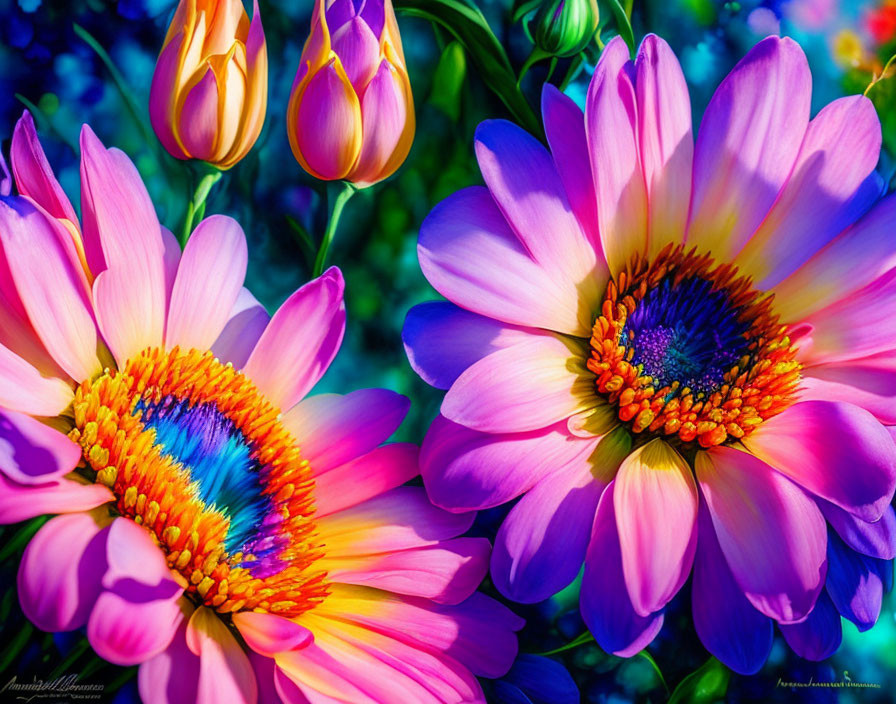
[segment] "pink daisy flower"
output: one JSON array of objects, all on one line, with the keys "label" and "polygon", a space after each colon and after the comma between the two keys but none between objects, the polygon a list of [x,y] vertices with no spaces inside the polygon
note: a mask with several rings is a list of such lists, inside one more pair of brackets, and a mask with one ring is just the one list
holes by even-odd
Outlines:
[{"label": "pink daisy flower", "polygon": [[[773,36],[757,44],[720,85],[704,116],[694,145],[688,92],[679,64],[665,41],[648,35],[633,62],[621,38],[608,43],[592,78],[584,116],[571,100],[547,85],[542,100],[549,150],[514,124],[491,120],[478,127],[475,148],[485,185],[463,189],[436,206],[421,228],[418,251],[423,272],[446,301],[424,304],[410,311],[403,334],[410,361],[423,379],[448,391],[421,450],[421,469],[431,500],[453,512],[489,508],[522,496],[500,529],[491,561],[492,576],[500,592],[523,603],[543,600],[572,582],[584,564],[580,610],[600,646],[626,656],[648,645],[662,625],[664,608],[693,573],[693,613],[698,633],[709,650],[740,673],[758,671],[771,647],[773,621],[795,642],[827,635],[817,628],[795,637],[820,597],[828,571],[828,522],[852,551],[884,560],[894,556],[892,499],[896,483],[896,267],[896,198],[879,201],[883,186],[874,171],[881,144],[880,124],[870,101],[859,95],[835,100],[810,120],[811,78],[805,56],[795,42]],[[848,602],[841,574],[827,585]]]},{"label": "pink daisy flower", "polygon": [[383,443],[401,423],[409,406],[406,398],[379,388],[306,397],[336,355],[344,333],[343,278],[336,268],[300,288],[270,317],[243,286],[247,257],[245,237],[235,220],[212,215],[197,227],[183,252],[159,222],[136,168],[121,151],[105,149],[88,127],[81,132],[82,223],[52,174],[27,113],[16,127],[11,165],[20,196],[11,196],[8,176],[0,200],[0,523],[56,513],[27,545],[18,576],[19,597],[26,616],[44,631],[67,631],[83,627],[97,654],[118,665],[140,664],[138,688],[147,703],[284,701],[308,703],[406,701],[440,703],[484,701],[475,675],[498,677],[511,667],[521,621],[505,607],[475,591],[487,568],[489,545],[485,539],[457,537],[470,528],[472,513],[452,514],[430,505],[422,488],[403,485],[418,473],[416,446]]}]

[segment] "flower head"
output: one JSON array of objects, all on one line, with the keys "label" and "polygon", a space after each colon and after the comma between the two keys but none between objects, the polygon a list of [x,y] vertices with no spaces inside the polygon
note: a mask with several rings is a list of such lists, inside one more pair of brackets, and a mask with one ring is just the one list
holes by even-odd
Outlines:
[{"label": "flower head", "polygon": [[[693,617],[702,641],[713,654],[738,672],[756,672],[768,656],[774,622],[792,635],[798,624],[825,617],[827,593],[841,606],[850,599],[834,556],[850,550],[889,560],[895,549],[890,502],[896,488],[896,354],[896,260],[890,235],[896,215],[896,198],[885,198],[875,169],[881,144],[880,124],[870,101],[859,95],[835,100],[810,120],[811,79],[804,54],[792,40],[770,37],[756,45],[716,90],[693,142],[688,92],[678,62],[664,41],[648,35],[633,62],[621,38],[608,43],[592,78],[585,111],[547,85],[542,106],[550,151],[515,125],[493,120],[478,127],[475,149],[486,186],[463,189],[438,205],[422,225],[418,250],[423,273],[448,302],[427,303],[410,311],[404,330],[405,347],[418,374],[447,393],[421,450],[421,470],[431,499],[452,511],[495,506],[522,495],[499,530],[491,563],[493,581],[506,596],[526,603],[542,600],[571,583],[584,564],[581,613],[601,648],[624,656],[651,642],[662,625],[665,607],[692,573]],[[816,653],[822,652],[820,631],[805,627]],[[832,547],[827,525],[850,547]]]},{"label": "flower head", "polygon": [[539,8],[533,19],[535,45],[550,55],[561,57],[571,57],[583,51],[593,40],[599,24],[599,10],[596,0],[546,0]]},{"label": "flower head", "polygon": [[288,106],[287,129],[294,156],[308,173],[323,180],[345,179],[361,186],[368,186],[392,175],[407,158],[415,132],[414,106],[400,36],[391,1],[317,0],[314,7],[311,31],[303,51]]},{"label": "flower head", "polygon": [[448,704],[484,700],[475,675],[500,677],[513,663],[520,620],[501,605],[474,591],[485,573],[490,546],[485,539],[456,537],[469,528],[473,515],[448,513],[429,504],[423,488],[403,485],[418,473],[417,447],[404,443],[384,444],[407,413],[407,399],[384,389],[307,396],[339,349],[345,326],[342,275],[335,268],[297,290],[271,318],[243,286],[247,257],[245,238],[236,221],[213,215],[198,225],[182,253],[170,232],[161,227],[137,171],[122,152],[105,149],[87,126],[82,133],[82,222],[52,175],[27,113],[13,138],[12,165],[19,196],[0,196],[0,316],[0,522],[11,523],[47,513],[58,514],[40,529],[24,552],[17,589],[24,613],[42,630],[65,631],[84,626],[95,652],[117,664],[140,664],[139,685],[144,702],[252,702],[271,695],[286,701],[354,700],[361,690],[373,701],[386,701],[397,691],[402,700]]},{"label": "flower head", "polygon": [[260,134],[265,116],[267,97],[267,54],[264,34],[256,0],[251,24],[241,0],[181,0],[168,31],[154,73],[150,97],[150,118],[155,131],[166,150],[178,159],[200,159],[223,169],[231,168],[248,153]]}]

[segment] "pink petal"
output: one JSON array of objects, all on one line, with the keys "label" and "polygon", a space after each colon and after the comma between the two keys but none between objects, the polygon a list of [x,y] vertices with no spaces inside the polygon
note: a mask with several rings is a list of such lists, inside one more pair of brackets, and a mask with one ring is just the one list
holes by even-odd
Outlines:
[{"label": "pink petal", "polygon": [[296,118],[297,124],[289,126],[295,133],[295,140],[299,150],[313,173],[326,181],[345,177],[355,165],[361,150],[362,116],[359,99],[344,73],[331,61],[311,77],[300,96]]},{"label": "pink petal", "polygon": [[158,58],[150,89],[149,106],[149,115],[153,129],[167,152],[176,158],[183,159],[188,158],[174,136],[173,103],[177,94],[178,74],[183,37],[182,31],[164,46]]},{"label": "pink petal", "polygon": [[8,199],[0,205],[0,237],[18,294],[39,337],[56,362],[76,381],[80,382],[100,372],[101,366],[96,354],[97,339],[96,330],[83,282],[83,272],[75,269],[60,238],[70,236],[58,223],[53,223],[33,205],[24,199]]},{"label": "pink petal", "polygon": [[647,193],[648,209],[648,237],[650,252],[657,255],[667,243],[680,243],[684,237],[691,191],[694,144],[692,132],[691,108],[687,85],[677,59],[667,43],[656,35],[648,34],[642,42],[635,63],[635,86],[638,104],[638,126],[641,159]]},{"label": "pink petal", "polygon": [[51,417],[60,414],[73,400],[73,389],[62,380],[57,378],[45,378],[30,364],[0,344],[0,405],[8,409],[39,416]]},{"label": "pink petal", "polygon": [[178,592],[177,585],[168,566],[164,554],[148,531],[133,521],[125,518],[118,518],[110,525],[107,543],[107,555],[108,567],[103,579],[104,586],[108,589],[114,589],[119,581],[136,582],[158,590],[165,595]]},{"label": "pink petal", "polygon": [[63,478],[40,484],[27,486],[11,481],[0,473],[0,524],[11,524],[46,514],[55,514],[87,511],[114,500],[114,496],[105,486],[97,484],[83,484]]},{"label": "pink petal", "polygon": [[402,332],[402,338],[408,359],[413,369],[429,384],[441,389],[448,389],[466,368],[493,352],[529,339],[532,333],[528,329],[502,323],[496,320],[467,311],[447,301],[433,301],[417,305],[408,312]]},{"label": "pink petal", "polygon": [[[808,333],[806,339],[800,340],[800,359],[807,364],[822,364],[864,357],[893,349],[893,341],[896,337],[896,269],[892,269],[860,290],[840,297],[836,302],[821,310],[812,313],[801,321]],[[861,311],[861,315],[856,315],[856,311]]]},{"label": "pink petal", "polygon": [[888,351],[865,358],[807,367],[803,369],[800,400],[834,401],[851,403],[871,412],[877,419],[886,424],[896,424],[896,353]]},{"label": "pink petal", "polygon": [[270,613],[261,613],[242,611],[233,614],[233,622],[246,642],[255,652],[271,657],[279,653],[304,647],[313,642],[313,634],[306,628],[286,618]]},{"label": "pink petal", "polygon": [[600,499],[585,560],[585,569],[581,588],[580,605],[582,617],[600,647],[607,652],[626,657],[633,655],[648,645],[657,634],[662,626],[664,618],[662,613],[640,616],[634,610],[623,575],[623,564],[617,527],[618,518],[614,508],[614,481],[607,488]]},{"label": "pink petal", "polygon": [[586,130],[596,197],[600,236],[611,273],[617,274],[627,266],[632,255],[645,252],[647,243],[647,196],[639,149],[638,125],[639,121],[637,100],[633,83],[634,68],[629,58],[629,51],[622,38],[613,38],[602,53],[589,87],[585,112]]},{"label": "pink petal", "polygon": [[473,513],[459,514],[449,513],[433,506],[420,487],[405,486],[396,488],[356,506],[318,520],[319,538],[327,545],[327,556],[337,557],[390,552],[434,544],[442,540],[455,537],[465,532],[471,525],[474,517]]},{"label": "pink petal", "polygon": [[[567,281],[578,288],[580,304],[594,311],[599,308],[608,274],[602,258],[598,259],[593,243],[589,241],[572,210],[551,155],[540,142],[516,125],[502,120],[487,120],[476,129],[475,150],[480,169],[488,189],[511,228],[535,261],[555,280]],[[545,228],[546,221],[551,223],[550,228]]]},{"label": "pink petal", "polygon": [[487,189],[474,186],[457,191],[435,207],[421,225],[418,254],[423,273],[437,291],[461,307],[506,323],[543,328],[583,336],[590,335],[593,311],[579,310],[578,291],[569,281],[555,279],[532,258],[510,228]]},{"label": "pink petal", "polygon": [[[595,255],[600,261],[604,259],[598,231],[597,213],[583,113],[576,103],[550,83],[544,83],[542,95],[542,110],[545,130],[556,170],[576,218],[596,250]],[[601,265],[605,268],[606,264],[603,260]]]},{"label": "pink petal", "polygon": [[184,250],[172,291],[165,336],[167,347],[179,346],[183,349],[205,350],[211,347],[224,328],[242,287],[245,276],[248,254],[243,230],[236,221],[226,216],[213,215],[200,223],[191,235]]},{"label": "pink petal", "polygon": [[138,684],[141,701],[145,704],[196,704],[200,669],[200,659],[186,645],[186,632],[188,617],[192,611],[192,604],[184,597],[181,604],[186,616],[180,620],[176,631],[169,645],[165,650],[141,664],[138,673]]},{"label": "pink petal", "polygon": [[7,478],[20,485],[35,485],[53,480],[61,479],[66,473],[73,471],[81,458],[81,448],[65,435],[27,415],[0,408],[0,472]]},{"label": "pink petal", "polygon": [[55,218],[68,220],[77,226],[78,220],[70,201],[55,177],[37,136],[33,119],[29,111],[25,110],[16,125],[10,150],[11,164],[18,193],[33,200]]},{"label": "pink petal", "polygon": [[820,401],[806,401],[792,406],[782,413],[766,421],[753,433],[744,439],[744,443],[752,453],[811,492],[868,521],[877,520],[891,500],[896,489],[896,446],[884,427],[868,412],[850,404]]},{"label": "pink petal", "polygon": [[146,272],[138,281],[157,284],[156,277],[161,271],[161,255],[163,248],[160,226],[152,202],[135,166],[124,153],[116,149],[106,149],[86,124],[81,132],[81,178],[85,249],[90,269],[96,274],[108,267],[129,266],[136,272]]},{"label": "pink petal", "polygon": [[283,416],[282,421],[298,442],[303,457],[310,462],[313,474],[323,474],[334,468],[367,454],[390,437],[401,424],[407,413],[410,403],[406,397],[384,389],[361,389],[345,395],[323,394],[312,396],[302,401]]},{"label": "pink petal", "polygon": [[616,476],[613,498],[625,580],[635,613],[644,618],[661,609],[678,591],[690,573],[696,541],[697,491],[690,468],[681,456],[662,440],[656,439],[636,450],[623,461]]},{"label": "pink petal", "polygon": [[[105,341],[120,367],[123,367],[132,356],[146,349],[161,346],[163,329],[146,324],[147,316],[152,316],[151,308],[154,304],[134,282],[130,272],[125,269],[106,269],[95,278],[93,289],[94,309],[98,326]],[[164,316],[157,321],[164,324]]]},{"label": "pink petal", "polygon": [[209,64],[203,76],[189,91],[184,99],[178,122],[178,133],[188,154],[194,158],[207,160],[214,156],[219,130],[219,88],[215,74]]},{"label": "pink petal", "polygon": [[333,51],[339,58],[357,94],[364,95],[366,86],[374,79],[380,56],[380,48],[378,39],[364,20],[356,16],[341,26],[333,25],[334,30],[331,36],[331,46]]},{"label": "pink petal", "polygon": [[170,305],[171,297],[182,253],[179,242],[172,232],[163,226],[161,229],[164,251],[163,258],[166,298],[166,311]]},{"label": "pink petal", "polygon": [[453,511],[490,508],[506,502],[526,492],[544,478],[549,477],[567,466],[583,464],[594,451],[599,438],[578,438],[569,434],[565,422],[533,432],[496,435],[478,432],[453,423],[438,415],[423,441],[420,458],[420,470],[430,499],[437,505]]},{"label": "pink petal", "polygon": [[525,622],[500,603],[478,591],[459,605],[439,605],[425,599],[392,595],[370,588],[333,585],[332,596],[316,610],[322,617],[346,620],[413,646],[445,654],[461,663],[477,676],[500,677],[509,669],[517,653],[516,631],[520,630]]},{"label": "pink petal", "polygon": [[168,647],[183,617],[179,603],[183,589],[172,576],[162,552],[146,530],[127,518],[116,518],[109,527],[106,545],[106,559],[108,567],[101,580],[105,590],[97,601],[87,625],[87,635],[95,651],[103,658],[120,665],[138,664],[160,653]]},{"label": "pink petal", "polygon": [[224,363],[231,362],[236,369],[243,368],[261,336],[269,323],[270,317],[265,309],[246,288],[242,288],[239,293],[223,329],[211,348],[215,355]]},{"label": "pink petal", "polygon": [[461,374],[446,394],[441,407],[442,415],[455,422],[477,430],[495,433],[523,432],[546,427],[597,404],[593,374],[584,367],[587,354],[581,344],[557,335],[532,335],[529,340],[491,354],[474,364]]},{"label": "pink petal", "polygon": [[896,196],[889,196],[883,200],[858,222],[834,239],[792,274],[775,286],[775,307],[785,321],[795,322],[838,301],[873,282],[896,266],[896,253],[892,245],[892,224],[896,215]]},{"label": "pink petal", "polygon": [[271,402],[285,411],[293,407],[314,385],[326,371],[339,349],[345,329],[344,280],[339,269],[332,267],[320,277],[306,284],[289,297],[274,315],[242,370]]},{"label": "pink petal", "polygon": [[287,699],[315,704],[346,702],[354,704],[376,704],[389,701],[429,704],[472,701],[480,690],[475,678],[457,662],[443,655],[414,647],[403,642],[355,625],[329,619],[315,619],[316,640],[314,644],[301,651],[285,654],[277,658],[278,676],[287,677],[300,692],[298,699]]},{"label": "pink petal", "polygon": [[408,120],[406,95],[403,81],[398,72],[385,58],[363,93],[361,104],[363,141],[358,162],[351,176],[352,180],[358,182],[372,182],[384,177],[383,170],[398,146]]},{"label": "pink petal", "polygon": [[881,142],[880,123],[872,102],[863,96],[848,96],[834,101],[823,108],[809,124],[795,165],[779,197],[766,218],[737,259],[738,269],[754,278],[762,289],[772,288],[795,271],[815,253],[866,211],[878,194],[876,190],[861,187],[877,165]]},{"label": "pink petal", "polygon": [[[117,307],[123,307],[140,322],[141,341],[147,341],[149,346],[161,346],[165,321],[164,247],[160,226],[151,201],[135,167],[125,154],[115,149],[106,150],[86,125],[81,133],[81,179],[84,244],[88,263],[92,272],[98,274],[106,269],[116,272],[131,290],[126,301],[122,301]],[[115,330],[102,329],[103,337],[108,340]],[[119,353],[130,351],[119,344]],[[125,283],[120,283],[115,289],[125,288]]]},{"label": "pink petal", "polygon": [[17,586],[21,607],[27,618],[42,630],[52,632],[71,631],[84,625],[101,591],[101,580],[105,567],[105,542],[106,534],[87,512],[54,517],[42,527],[28,544],[19,567]]},{"label": "pink petal", "polygon": [[470,596],[478,587],[488,570],[488,559],[491,547],[487,539],[481,538],[457,538],[434,545],[388,553],[331,560],[325,558],[320,566],[326,569],[330,581],[369,587],[399,594],[420,597],[444,604],[457,604]]},{"label": "pink petal", "polygon": [[733,575],[749,600],[762,613],[783,623],[799,621],[810,612],[823,586],[827,568],[825,553],[827,540],[825,522],[814,502],[798,487],[748,452],[720,446],[697,455],[696,464],[698,480],[710,511],[718,540]]},{"label": "pink petal", "polygon": [[805,56],[794,40],[774,36],[759,42],[737,65],[717,89],[704,115],[698,134],[694,160],[694,181],[687,243],[712,254],[717,261],[727,261],[739,252],[765,217],[791,172],[808,125],[811,93],[811,76]]},{"label": "pink petal", "polygon": [[200,671],[195,704],[217,704],[225,701],[229,704],[255,704],[257,700],[257,687],[254,672],[248,658],[227,627],[214,611],[203,606],[195,610],[189,620],[186,632],[186,641],[190,650],[200,658]]},{"label": "pink petal", "polygon": [[396,443],[377,448],[354,460],[317,476],[314,487],[316,517],[325,516],[357,505],[403,484],[419,474],[418,463],[418,446],[408,443]]}]

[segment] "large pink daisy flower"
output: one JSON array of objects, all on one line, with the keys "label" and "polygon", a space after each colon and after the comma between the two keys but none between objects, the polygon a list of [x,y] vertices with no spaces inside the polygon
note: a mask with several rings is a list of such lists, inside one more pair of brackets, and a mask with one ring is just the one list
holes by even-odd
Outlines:
[{"label": "large pink daisy flower", "polygon": [[422,488],[401,485],[418,473],[416,446],[383,443],[401,423],[409,405],[404,397],[379,389],[305,397],[335,357],[345,326],[342,275],[334,268],[295,292],[271,318],[243,287],[247,258],[245,239],[236,221],[217,215],[201,222],[182,253],[170,233],[161,228],[137,170],[121,151],[105,149],[88,127],[81,132],[82,223],[56,182],[26,114],[15,130],[11,160],[19,196],[11,196],[7,177],[0,200],[0,485],[0,522],[11,523],[48,513],[57,514],[38,531],[25,552],[17,579],[24,614],[44,631],[66,631],[83,627],[97,654],[122,666],[140,663],[139,684],[143,701],[165,703],[286,701],[308,703],[483,702],[476,675],[501,676],[512,664],[520,620],[504,607],[475,591],[486,570],[489,545],[485,539],[458,538],[471,524],[472,514],[453,514],[431,506]]},{"label": "large pink daisy flower", "polygon": [[542,104],[550,152],[525,131],[504,121],[486,121],[477,132],[475,149],[486,186],[458,191],[435,208],[421,228],[418,256],[427,279],[448,299],[412,309],[403,334],[411,363],[429,384],[449,390],[421,451],[421,469],[430,496],[437,505],[459,512],[499,505],[521,495],[498,534],[491,565],[494,582],[506,596],[528,603],[544,599],[570,583],[585,565],[580,609],[601,647],[625,656],[647,645],[660,628],[665,607],[693,571],[693,612],[697,630],[707,648],[739,672],[756,672],[770,652],[773,620],[804,655],[830,650],[814,642],[833,630],[804,626],[817,601],[824,604],[824,624],[840,623],[827,595],[842,605],[861,595],[863,561],[855,578],[827,580],[828,521],[853,553],[890,560],[895,549],[891,501],[896,485],[896,449],[889,426],[896,424],[896,198],[876,203],[883,189],[874,171],[881,143],[880,125],[870,101],[860,95],[835,100],[810,120],[811,77],[804,54],[792,40],[773,37],[758,43],[719,86],[705,114],[694,146],[688,91],[678,62],[664,41],[649,35],[633,62],[620,38],[608,44],[594,73],[584,114],[566,97],[547,85]]}]

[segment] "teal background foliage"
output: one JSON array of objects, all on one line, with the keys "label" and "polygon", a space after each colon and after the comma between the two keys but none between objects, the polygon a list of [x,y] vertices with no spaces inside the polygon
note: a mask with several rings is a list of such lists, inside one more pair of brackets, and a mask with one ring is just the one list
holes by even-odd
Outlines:
[{"label": "teal background foliage", "polygon": [[[438,201],[461,187],[481,182],[471,146],[475,127],[482,119],[500,117],[516,121],[540,137],[539,94],[545,80],[560,85],[581,104],[602,44],[618,33],[632,44],[651,31],[667,39],[680,58],[692,93],[696,125],[717,83],[754,42],[770,31],[793,35],[808,52],[814,78],[814,110],[838,95],[862,92],[873,78],[871,68],[837,63],[834,38],[840,31],[859,28],[873,3],[814,0],[717,1],[710,0],[601,0],[599,36],[579,55],[557,59],[534,52],[528,29],[540,0],[395,0],[418,113],[418,131],[409,159],[393,178],[356,195],[347,205],[328,260],[344,269],[349,326],[341,354],[318,390],[347,391],[372,385],[394,389],[414,399],[411,413],[398,438],[419,441],[438,408],[441,394],[424,385],[410,370],[399,340],[403,319],[411,305],[437,297],[418,270],[415,238],[421,220]],[[33,111],[49,158],[69,195],[78,202],[77,144],[80,125],[88,121],[106,145],[120,147],[134,159],[147,184],[163,223],[177,233],[201,171],[166,154],[148,126],[147,101],[155,61],[175,0],[0,0],[0,137],[6,152],[15,121],[25,105]],[[520,638],[523,652],[548,653],[569,669],[585,703],[660,702],[891,702],[896,700],[896,603],[890,594],[877,627],[861,635],[845,620],[842,649],[829,660],[815,665],[795,657],[779,637],[766,667],[753,678],[730,673],[701,647],[690,620],[688,586],[671,604],[662,632],[645,654],[626,660],[602,653],[591,641],[578,614],[578,584],[542,604],[514,608],[529,621]],[[291,157],[285,131],[286,101],[309,24],[312,1],[260,0],[270,60],[268,115],[261,139],[246,159],[225,175],[210,194],[204,212],[232,214],[244,226],[251,250],[247,285],[271,311],[308,278],[327,219],[328,193],[339,187],[312,180]],[[84,681],[104,683],[106,701],[136,701],[135,668],[117,668],[94,657],[81,633],[50,635],[34,630],[19,611],[15,594],[15,569],[24,546],[39,524],[4,527],[0,536],[0,687],[15,675],[21,682],[75,673]],[[892,177],[896,132],[896,79],[884,79],[869,90],[883,120],[886,151],[879,166],[886,179]],[[493,538],[506,507],[481,513],[473,531]],[[882,65],[895,48],[892,38],[867,49]],[[868,683],[872,687],[789,687],[793,683]],[[805,23],[805,6],[828,13],[823,24]]]}]

